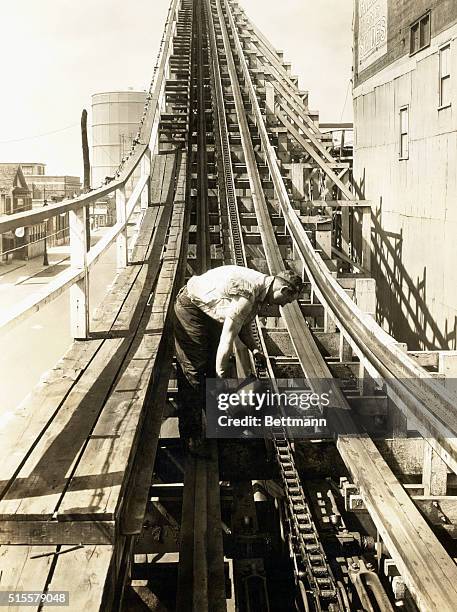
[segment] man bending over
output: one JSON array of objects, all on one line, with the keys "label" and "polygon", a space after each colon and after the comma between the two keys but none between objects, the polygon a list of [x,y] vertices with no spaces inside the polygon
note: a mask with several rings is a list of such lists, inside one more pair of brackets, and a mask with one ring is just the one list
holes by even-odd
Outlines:
[{"label": "man bending over", "polygon": [[252,334],[250,324],[257,315],[262,315],[262,307],[274,304],[282,306],[296,300],[303,286],[302,278],[287,269],[275,276],[266,275],[249,268],[233,265],[215,268],[201,275],[192,277],[178,294],[175,305],[175,347],[178,366],[177,374],[179,423],[181,438],[187,441],[190,451],[198,453],[202,443],[202,410],[205,404],[205,378],[228,377],[234,340],[238,336],[252,353],[256,362],[265,362],[265,358],[258,348]]}]

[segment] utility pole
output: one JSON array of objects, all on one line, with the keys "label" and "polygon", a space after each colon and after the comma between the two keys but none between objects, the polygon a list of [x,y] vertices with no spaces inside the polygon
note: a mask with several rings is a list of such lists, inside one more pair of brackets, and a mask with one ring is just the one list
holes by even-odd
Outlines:
[{"label": "utility pole", "polygon": [[[86,109],[83,109],[81,119],[81,132],[82,142],[83,164],[83,193],[88,193],[90,190],[90,166],[89,151],[87,133],[87,113]],[[90,250],[90,216],[89,205],[86,206],[86,236],[87,250]]]},{"label": "utility pole", "polygon": [[[48,223],[48,219],[45,219],[44,224],[44,248],[43,263],[44,267],[49,265],[47,249],[47,235]],[[43,183],[43,207],[47,206],[46,191],[45,183]]]}]

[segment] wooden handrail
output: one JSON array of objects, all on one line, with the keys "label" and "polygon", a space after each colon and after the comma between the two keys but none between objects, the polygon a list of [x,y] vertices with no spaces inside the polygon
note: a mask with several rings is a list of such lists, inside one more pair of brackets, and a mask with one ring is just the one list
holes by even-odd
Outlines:
[{"label": "wooden handrail", "polygon": [[[149,152],[157,149],[158,130],[167,76],[168,66],[178,11],[182,0],[171,0],[166,24],[153,79],[147,98],[145,109],[136,143],[125,161],[121,163],[115,177],[107,184],[75,198],[46,206],[39,210],[31,210],[0,217],[0,234],[15,230],[20,227],[34,225],[61,214],[70,213],[70,241],[71,267],[47,285],[45,289],[30,296],[25,300],[0,316],[0,329],[4,330],[11,327],[56,298],[66,289],[71,288],[72,333],[74,338],[86,338],[89,332],[88,276],[89,270],[115,239],[118,241],[118,269],[127,265],[128,251],[126,241],[126,230],[129,219],[150,177],[151,167],[150,163],[142,163],[145,158],[149,158]],[[112,193],[116,193],[118,221],[92,250],[87,251],[85,232],[85,218],[88,205]],[[125,202],[125,190],[127,182],[141,164],[141,175],[134,187],[128,202]]]}]

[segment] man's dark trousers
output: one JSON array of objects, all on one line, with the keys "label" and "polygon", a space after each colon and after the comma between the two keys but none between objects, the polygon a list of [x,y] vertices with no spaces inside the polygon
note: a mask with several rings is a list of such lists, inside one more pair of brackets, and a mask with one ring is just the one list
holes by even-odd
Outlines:
[{"label": "man's dark trousers", "polygon": [[174,307],[175,317],[175,349],[177,360],[178,405],[179,427],[181,438],[198,437],[203,436],[202,423],[202,411],[205,406],[205,386],[206,378],[216,378],[215,366],[216,354],[222,328],[221,324],[207,315],[189,299],[186,286],[178,294]]}]

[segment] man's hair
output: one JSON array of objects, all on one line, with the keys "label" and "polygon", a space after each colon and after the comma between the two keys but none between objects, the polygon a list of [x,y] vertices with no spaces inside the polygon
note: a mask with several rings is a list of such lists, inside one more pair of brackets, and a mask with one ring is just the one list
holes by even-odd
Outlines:
[{"label": "man's hair", "polygon": [[290,270],[283,270],[274,276],[284,284],[282,285],[288,286],[295,292],[299,294],[304,287],[304,283],[299,275]]}]

